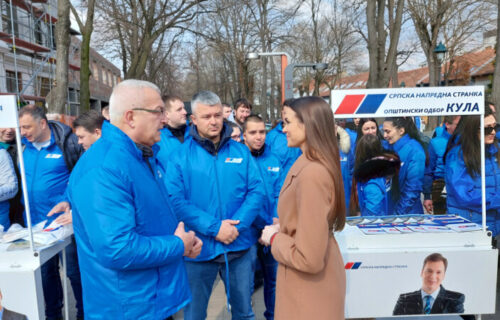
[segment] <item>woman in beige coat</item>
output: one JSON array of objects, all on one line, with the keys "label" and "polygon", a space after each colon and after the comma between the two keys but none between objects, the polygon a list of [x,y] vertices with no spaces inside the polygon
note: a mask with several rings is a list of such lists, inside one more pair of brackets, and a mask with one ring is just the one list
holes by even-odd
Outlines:
[{"label": "woman in beige coat", "polygon": [[343,229],[345,222],[345,207],[338,149],[333,114],[327,103],[319,97],[307,97],[295,100],[290,106],[284,106],[284,127],[289,147],[300,147],[303,153],[291,168],[281,190],[278,205],[279,224],[268,226],[263,230],[262,241],[271,245],[272,254],[279,264],[277,277],[275,319],[326,320],[344,319],[345,283],[344,263],[332,231]]}]

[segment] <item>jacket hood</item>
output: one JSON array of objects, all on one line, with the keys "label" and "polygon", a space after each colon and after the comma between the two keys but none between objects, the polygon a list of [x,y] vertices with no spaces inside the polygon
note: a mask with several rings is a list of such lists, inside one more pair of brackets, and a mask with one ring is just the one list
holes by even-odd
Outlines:
[{"label": "jacket hood", "polygon": [[221,136],[219,145],[217,150],[213,142],[208,139],[201,137],[198,132],[196,125],[191,125],[190,128],[189,133],[197,143],[198,143],[208,152],[214,156],[220,148],[221,149],[227,142],[231,140],[231,135],[232,129],[224,122],[220,135]]},{"label": "jacket hood", "polygon": [[336,127],[336,128],[339,139],[339,150],[346,154],[349,153],[351,144],[350,137],[346,130],[343,128],[339,126]]}]

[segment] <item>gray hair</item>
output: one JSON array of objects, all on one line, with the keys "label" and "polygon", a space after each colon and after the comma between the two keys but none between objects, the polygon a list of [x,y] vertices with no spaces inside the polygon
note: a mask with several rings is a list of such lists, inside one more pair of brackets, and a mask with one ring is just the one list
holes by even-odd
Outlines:
[{"label": "gray hair", "polygon": [[142,99],[142,95],[136,95],[132,98],[123,93],[130,93],[130,89],[134,89],[137,90],[149,88],[155,90],[161,96],[161,90],[154,84],[150,82],[142,80],[132,79],[127,79],[114,86],[113,90],[110,97],[109,104],[109,109],[110,119],[112,123],[118,121],[122,116],[124,112],[131,109],[135,107],[142,107],[138,101],[140,99]]},{"label": "gray hair", "polygon": [[220,105],[221,101],[218,95],[210,91],[200,91],[193,96],[191,102],[191,110],[193,114],[194,114],[198,104],[203,104],[211,106]]}]

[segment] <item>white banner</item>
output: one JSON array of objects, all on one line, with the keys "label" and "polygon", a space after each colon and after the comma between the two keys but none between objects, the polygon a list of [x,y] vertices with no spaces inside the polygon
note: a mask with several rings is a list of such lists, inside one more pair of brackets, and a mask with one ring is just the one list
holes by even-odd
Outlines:
[{"label": "white banner", "polygon": [[345,90],[332,90],[330,99],[331,103],[331,107],[335,114],[335,118],[390,117],[415,116],[452,115],[472,115],[484,114],[484,86],[457,86],[455,87],[437,87],[403,88],[367,89]]},{"label": "white banner", "polygon": [[19,127],[18,116],[16,101],[16,95],[4,95],[0,97],[0,128],[15,128]]}]

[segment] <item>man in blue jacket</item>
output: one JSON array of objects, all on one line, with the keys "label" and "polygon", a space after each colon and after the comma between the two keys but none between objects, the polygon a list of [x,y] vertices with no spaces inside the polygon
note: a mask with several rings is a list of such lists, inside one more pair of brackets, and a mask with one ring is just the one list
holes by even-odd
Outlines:
[{"label": "man in blue jacket", "polygon": [[[259,236],[266,225],[273,224],[274,218],[278,219],[277,210],[277,204],[281,187],[280,180],[281,169],[279,160],[276,156],[272,154],[269,146],[265,144],[266,130],[264,121],[258,115],[251,115],[245,121],[243,125],[243,134],[245,144],[249,149],[258,166],[258,171],[264,183],[264,188],[266,199],[258,216],[254,222],[254,226]],[[267,320],[274,320],[276,273],[278,264],[272,255],[270,249],[259,243],[257,246],[257,261],[260,265],[262,271],[264,282],[264,300],[266,308],[264,315]]]},{"label": "man in blue jacket", "polygon": [[164,164],[168,161],[171,152],[181,145],[187,137],[189,133],[188,127],[186,121],[186,117],[187,113],[183,102],[181,98],[177,96],[167,96],[162,97],[165,104],[166,119],[167,123],[165,127],[161,131],[161,139],[158,144],[160,148],[157,156],[158,160]]},{"label": "man in blue jacket", "polygon": [[445,175],[444,168],[444,161],[443,157],[445,153],[449,139],[454,132],[460,119],[460,116],[446,116],[444,120],[444,130],[442,130],[441,134],[431,139],[428,149],[429,160],[425,170],[423,189],[424,199],[423,206],[428,213],[441,214],[446,213],[446,199],[441,195],[445,185],[444,179]]},{"label": "man in blue jacket", "polygon": [[167,168],[167,187],[176,213],[179,219],[185,222],[187,227],[197,233],[204,243],[200,256],[196,259],[187,259],[186,264],[190,286],[193,296],[192,303],[186,307],[184,313],[185,319],[205,319],[208,302],[216,276],[220,272],[226,285],[228,299],[231,306],[232,319],[255,319],[251,306],[252,262],[257,235],[252,225],[261,208],[264,198],[262,180],[259,176],[258,169],[246,146],[231,139],[231,130],[223,121],[222,105],[218,96],[211,91],[201,91],[194,96],[191,103],[193,114],[189,137],[172,155]]},{"label": "man in blue jacket", "polygon": [[191,300],[182,256],[195,258],[201,250],[202,242],[191,232],[185,232],[183,222],[178,222],[172,210],[164,185],[162,171],[155,155],[158,149],[155,145],[160,139],[160,130],[165,122],[164,105],[157,87],[149,82],[137,80],[126,80],[114,87],[110,100],[111,123],[103,123],[102,137],[84,154],[71,176],[68,191],[73,210],[73,223],[78,246],[81,267],[86,319],[165,319],[186,305]]},{"label": "man in blue jacket", "polygon": [[[19,120],[24,147],[23,155],[26,175],[26,182],[30,208],[31,221],[33,225],[47,219],[47,215],[55,205],[65,200],[65,194],[70,174],[73,168],[83,151],[70,127],[55,121],[48,121],[43,108],[28,104],[19,111]],[[47,319],[62,319],[63,294],[59,270],[59,257],[56,255],[45,263],[41,268],[45,305],[45,312]],[[67,262],[67,274],[70,279],[76,301],[77,317],[83,319],[82,291],[76,246],[74,241],[66,248]],[[68,211],[65,215],[70,215]]]},{"label": "man in blue jacket", "polygon": [[[266,143],[271,149],[273,154],[277,156],[280,161],[282,170],[282,174],[281,184],[283,183],[289,170],[294,163],[297,158],[302,154],[300,148],[292,148],[288,146],[286,135],[283,131],[283,120],[278,125],[267,134],[266,139]],[[284,107],[290,104],[294,99],[288,99],[283,103],[282,112],[282,120],[284,117]]]}]

